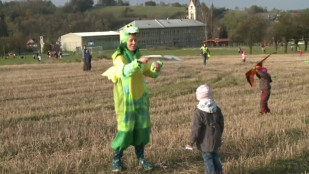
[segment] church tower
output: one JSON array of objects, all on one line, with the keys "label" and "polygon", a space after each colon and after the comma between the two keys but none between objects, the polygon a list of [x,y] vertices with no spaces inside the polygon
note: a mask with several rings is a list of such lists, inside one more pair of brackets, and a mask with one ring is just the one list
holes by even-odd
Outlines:
[{"label": "church tower", "polygon": [[190,0],[188,7],[188,19],[189,19],[197,20],[198,19],[198,15],[200,11],[200,4],[199,0]]}]

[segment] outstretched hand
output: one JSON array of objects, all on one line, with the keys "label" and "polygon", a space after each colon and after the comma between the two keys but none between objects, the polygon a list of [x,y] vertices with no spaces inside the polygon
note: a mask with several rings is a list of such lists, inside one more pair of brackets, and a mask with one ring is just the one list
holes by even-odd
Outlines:
[{"label": "outstretched hand", "polygon": [[256,64],[255,69],[257,69],[258,70],[262,68],[261,66],[257,65]]},{"label": "outstretched hand", "polygon": [[152,67],[154,71],[155,69],[155,72],[159,72],[160,71],[160,67],[158,63],[156,62],[154,62],[152,66],[154,67]]},{"label": "outstretched hand", "polygon": [[142,63],[147,63],[149,59],[150,58],[142,57],[137,60]]}]

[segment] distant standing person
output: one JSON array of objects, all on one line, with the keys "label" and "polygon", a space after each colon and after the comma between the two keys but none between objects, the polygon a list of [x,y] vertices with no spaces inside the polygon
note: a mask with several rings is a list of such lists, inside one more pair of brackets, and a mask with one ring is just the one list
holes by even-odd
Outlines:
[{"label": "distant standing person", "polygon": [[87,71],[90,71],[91,69],[91,62],[92,56],[89,51],[90,50],[86,50],[86,52],[84,56],[85,62],[85,69],[83,70]]},{"label": "distant standing person", "polygon": [[38,54],[38,61],[41,62],[41,54]]},{"label": "distant standing person", "polygon": [[195,108],[193,123],[189,140],[189,142],[186,146],[186,149],[193,149],[193,144],[196,143],[197,148],[201,151],[204,162],[205,168],[205,174],[222,174],[222,166],[218,152],[218,150],[222,143],[222,136],[224,128],[224,118],[220,108],[216,104],[212,97],[212,91],[210,87],[206,84],[205,84],[198,87],[196,91],[196,97],[199,102],[196,109]]},{"label": "distant standing person", "polygon": [[58,60],[58,52],[55,52],[54,57],[55,55],[56,60]]},{"label": "distant standing person", "polygon": [[242,53],[242,50],[240,46],[238,49],[238,53]]},{"label": "distant standing person", "polygon": [[206,44],[206,42],[204,42],[202,47],[200,48],[201,52],[201,53],[203,56],[203,62],[204,66],[206,66],[206,62],[208,57],[208,55],[210,52]]},{"label": "distant standing person", "polygon": [[299,52],[300,56],[302,56],[303,52],[301,49]]},{"label": "distant standing person", "polygon": [[242,62],[246,62],[246,53],[243,49],[242,52]]},{"label": "distant standing person", "polygon": [[290,47],[291,51],[295,50],[294,49],[294,46],[292,44]]},{"label": "distant standing person", "polygon": [[49,52],[49,58],[53,58],[53,53],[51,52]]},{"label": "distant standing person", "polygon": [[260,106],[261,110],[260,112],[261,114],[265,114],[270,112],[270,110],[268,106],[268,101],[270,97],[271,90],[271,86],[270,83],[272,82],[271,75],[266,71],[268,71],[267,68],[263,67],[259,69],[257,69],[257,76],[260,80],[259,86],[260,84],[260,89],[262,92],[261,97],[261,101]]},{"label": "distant standing person", "polygon": [[84,71],[88,70],[87,69],[87,64],[85,56],[87,53],[87,48],[85,44],[83,47],[82,54],[84,63],[83,68]]},{"label": "distant standing person", "polygon": [[261,49],[262,47],[262,52],[265,53],[266,51],[266,49],[265,44],[262,44]]}]

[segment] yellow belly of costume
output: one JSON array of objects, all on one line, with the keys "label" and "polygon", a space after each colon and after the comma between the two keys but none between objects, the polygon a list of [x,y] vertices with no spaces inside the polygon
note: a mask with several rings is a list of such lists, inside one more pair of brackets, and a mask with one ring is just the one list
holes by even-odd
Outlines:
[{"label": "yellow belly of costume", "polygon": [[133,99],[138,99],[143,95],[144,91],[143,77],[141,72],[140,71],[136,71],[131,77],[130,79],[130,83],[129,86],[131,96],[132,94]]}]

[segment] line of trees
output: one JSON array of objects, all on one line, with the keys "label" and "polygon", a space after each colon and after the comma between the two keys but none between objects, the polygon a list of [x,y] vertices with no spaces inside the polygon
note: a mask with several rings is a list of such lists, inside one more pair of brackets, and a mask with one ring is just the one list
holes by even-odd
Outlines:
[{"label": "line of trees", "polygon": [[50,1],[35,0],[22,2],[14,1],[4,3],[0,0],[0,56],[8,53],[9,52],[15,52],[18,54],[29,51],[34,51],[33,48],[27,48],[26,45],[27,40],[34,39],[38,44],[40,36],[45,36],[46,40],[45,41],[47,46],[56,43],[61,35],[72,32],[84,32],[112,30],[121,27],[123,22],[127,23],[132,21],[125,20],[118,23],[114,14],[97,13],[93,10],[94,4],[93,0],[72,0],[63,7],[57,7]]},{"label": "line of trees", "polygon": [[284,46],[285,53],[287,50],[288,42],[293,40],[297,48],[300,40],[303,40],[305,45],[305,50],[307,52],[309,36],[309,8],[301,11],[288,11],[282,12],[274,9],[273,11],[269,12],[265,9],[254,5],[245,10],[230,10],[222,8],[220,10],[213,7],[209,8],[202,2],[201,9],[200,20],[205,23],[207,32],[204,38],[230,38],[235,42],[244,43],[249,46],[251,54],[252,52],[252,48],[256,43],[265,44],[274,44],[277,50],[279,42]]},{"label": "line of trees", "polygon": [[[39,43],[40,36],[44,36],[45,40],[45,47],[56,43],[61,35],[73,32],[82,32],[103,31],[116,30],[135,19],[150,19],[152,14],[145,13],[145,15],[137,16],[135,11],[129,6],[129,1],[123,0],[98,0],[94,6],[94,0],[71,0],[62,7],[56,7],[51,1],[35,0],[19,1],[3,2],[0,0],[0,56],[12,52],[19,54],[23,52],[33,51],[32,48],[28,49],[25,44],[27,40],[32,39]],[[184,13],[177,13],[171,16],[173,17],[168,16],[164,13],[160,14],[155,14],[156,18],[177,18]],[[109,6],[122,6],[118,12],[106,12],[105,7]],[[48,50],[49,48],[43,49]]]}]

